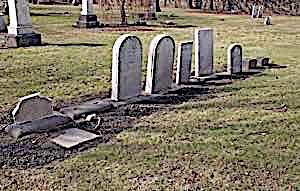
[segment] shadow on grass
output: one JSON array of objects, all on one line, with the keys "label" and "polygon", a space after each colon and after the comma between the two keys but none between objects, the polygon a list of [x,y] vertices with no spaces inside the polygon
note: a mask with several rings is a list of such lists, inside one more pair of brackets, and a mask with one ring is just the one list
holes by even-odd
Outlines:
[{"label": "shadow on grass", "polygon": [[33,16],[48,16],[46,17],[53,16],[70,16],[73,14],[69,12],[56,12],[42,13],[37,13],[31,12],[30,15]]},{"label": "shadow on grass", "polygon": [[40,46],[51,46],[66,47],[80,46],[91,47],[99,47],[106,46],[106,44],[92,43],[44,43]]}]

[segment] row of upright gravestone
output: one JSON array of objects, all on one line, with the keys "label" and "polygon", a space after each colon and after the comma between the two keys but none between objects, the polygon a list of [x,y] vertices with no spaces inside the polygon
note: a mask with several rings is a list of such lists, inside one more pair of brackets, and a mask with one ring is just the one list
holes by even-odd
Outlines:
[{"label": "row of upright gravestone", "polygon": [[[124,100],[141,95],[142,95],[142,76],[143,48],[140,40],[137,36],[125,34],[117,39],[113,47],[112,80],[112,100],[117,101]],[[211,77],[217,75],[237,75],[243,72],[248,72],[249,67],[247,68],[243,67],[243,63],[248,66],[256,67],[256,63],[252,64],[253,60],[247,60],[243,61],[243,53],[242,46],[236,43],[229,46],[227,56],[228,54],[228,61],[227,72],[223,73],[214,73],[214,33],[213,29],[205,28],[195,30],[195,75],[193,78]],[[173,67],[175,60],[175,41],[171,36],[165,35],[158,35],[151,42],[148,55],[148,60],[146,81],[145,94],[154,94],[171,88],[173,84]],[[193,43],[192,41],[180,43],[178,51],[178,59],[176,75],[176,84],[186,84],[190,82],[191,78]]]}]

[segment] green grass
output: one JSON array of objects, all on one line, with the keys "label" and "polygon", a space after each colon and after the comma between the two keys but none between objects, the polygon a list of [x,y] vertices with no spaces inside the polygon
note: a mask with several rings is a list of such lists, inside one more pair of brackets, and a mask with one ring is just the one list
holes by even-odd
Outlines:
[{"label": "green grass", "polygon": [[[244,46],[245,56],[250,57],[269,55],[275,63],[288,65],[287,69],[269,69],[263,74],[244,81],[238,81],[217,90],[214,97],[202,100],[192,100],[176,106],[175,110],[161,111],[145,117],[131,129],[122,132],[112,139],[110,143],[100,145],[95,149],[62,162],[51,164],[52,168],[45,168],[22,171],[11,169],[1,173],[12,175],[18,173],[18,177],[10,189],[34,190],[183,190],[204,188],[206,190],[277,190],[300,189],[300,133],[299,129],[300,115],[300,61],[300,17],[273,17],[274,26],[264,26],[261,21],[253,24],[248,16],[212,15],[204,15],[177,10],[161,13],[160,18],[170,20],[172,14],[178,24],[190,24],[200,27],[213,27],[216,32],[215,54],[218,71],[226,61],[226,50],[230,43],[239,42]],[[110,90],[111,51],[114,40],[123,32],[97,32],[93,30],[80,30],[69,27],[78,17],[75,15],[70,17],[33,17],[34,25],[43,35],[44,43],[101,43],[105,46],[90,47],[82,46],[58,47],[54,46],[1,50],[0,60],[1,76],[0,101],[1,109],[6,112],[18,98],[32,92],[39,91],[57,100],[67,101],[83,95],[96,95]],[[132,32],[143,40],[145,61],[150,40],[157,34],[167,33],[173,36],[177,41],[193,39],[193,28],[163,28],[153,32]],[[34,7],[34,11],[49,12],[49,6]],[[288,108],[286,112],[277,110],[284,105]],[[69,10],[69,7],[60,7],[61,11]]]}]

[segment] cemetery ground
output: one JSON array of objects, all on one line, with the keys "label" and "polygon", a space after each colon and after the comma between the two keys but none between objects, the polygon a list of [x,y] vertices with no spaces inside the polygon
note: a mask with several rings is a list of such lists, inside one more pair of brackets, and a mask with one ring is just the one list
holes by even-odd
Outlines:
[{"label": "cemetery ground", "polygon": [[[111,58],[113,42],[123,33],[135,34],[142,39],[144,51],[144,75],[146,68],[148,46],[152,38],[157,34],[168,33],[177,41],[193,40],[193,32],[196,27],[213,27],[216,32],[215,57],[216,69],[221,72],[225,68],[227,47],[234,42],[242,43],[246,57],[270,56],[274,63],[289,66],[281,69],[273,68],[245,79],[228,80],[221,84],[205,84],[196,88],[186,88],[173,92],[171,96],[157,103],[147,103],[128,105],[100,115],[103,119],[99,131],[101,138],[71,150],[64,150],[44,139],[48,135],[27,137],[17,140],[10,139],[2,130],[0,134],[0,190],[135,190],[196,189],[202,188],[206,190],[227,189],[250,189],[277,190],[300,189],[300,133],[299,128],[300,110],[300,17],[273,16],[273,26],[264,26],[262,20],[252,23],[249,16],[225,15],[210,15],[180,10],[173,11],[167,10],[159,15],[159,20],[150,27],[135,27],[136,31],[129,31],[125,28],[91,29],[77,29],[70,27],[79,17],[79,8],[67,6],[35,6],[32,8],[34,28],[42,34],[44,45],[36,48],[0,49],[0,93],[1,129],[9,122],[7,115],[19,97],[39,91],[55,101],[56,108],[96,97],[108,98],[111,85]],[[168,27],[162,26],[158,22],[163,20],[174,20],[178,26]],[[52,14],[67,11],[73,14]]]}]

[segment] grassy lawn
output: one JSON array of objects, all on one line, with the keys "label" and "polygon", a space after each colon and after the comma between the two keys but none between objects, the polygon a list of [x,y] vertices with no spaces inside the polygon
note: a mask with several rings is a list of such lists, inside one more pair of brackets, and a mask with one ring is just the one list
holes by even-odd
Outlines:
[{"label": "grassy lawn", "polygon": [[[114,137],[109,143],[101,145],[81,155],[37,169],[23,170],[11,169],[0,172],[0,185],[10,181],[10,190],[165,190],[193,190],[203,188],[207,190],[279,190],[300,189],[300,132],[299,128],[300,116],[300,17],[273,17],[274,26],[264,26],[261,20],[253,24],[249,16],[207,15],[190,12],[168,10],[160,15],[160,21],[174,19],[178,25],[193,25],[199,27],[212,27],[216,30],[215,49],[217,70],[221,70],[226,62],[226,50],[230,43],[239,42],[244,45],[245,57],[270,56],[275,63],[289,65],[284,69],[268,69],[262,74],[243,81],[239,79],[230,85],[216,88],[212,96],[206,99],[192,99],[173,108],[160,111],[144,117],[130,129],[122,132]],[[70,26],[78,19],[79,8],[38,6],[33,8],[33,13],[43,13],[57,11],[72,11],[72,16],[32,16],[35,29],[42,33],[43,40],[48,46],[0,50],[0,110],[2,114],[8,111],[20,96],[39,91],[43,94],[53,98],[55,102],[75,100],[79,97],[97,95],[110,90],[111,76],[111,55],[113,43],[122,32],[107,32],[94,29],[75,29]],[[156,34],[167,33],[174,37],[177,42],[184,40],[192,40],[194,28],[175,28],[153,27],[154,31],[140,32],[134,31],[129,33],[138,35],[142,40],[144,47],[144,60],[146,65],[149,42]]]}]

